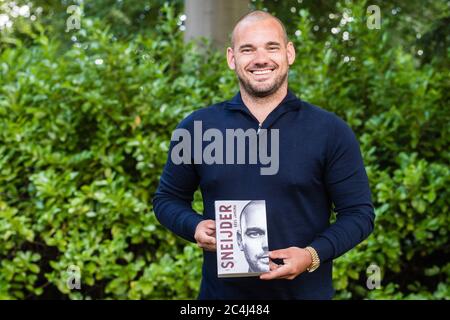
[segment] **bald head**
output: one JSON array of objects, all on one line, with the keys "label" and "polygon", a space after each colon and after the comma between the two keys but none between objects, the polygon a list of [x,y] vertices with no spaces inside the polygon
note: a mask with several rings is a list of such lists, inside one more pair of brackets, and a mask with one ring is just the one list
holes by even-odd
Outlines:
[{"label": "bald head", "polygon": [[257,10],[249,13],[240,18],[236,24],[233,30],[231,37],[231,47],[234,48],[236,36],[238,32],[242,29],[247,25],[264,20],[270,19],[275,21],[279,27],[281,32],[284,39],[285,44],[289,43],[286,30],[284,24],[276,17],[267,12],[259,10]]}]

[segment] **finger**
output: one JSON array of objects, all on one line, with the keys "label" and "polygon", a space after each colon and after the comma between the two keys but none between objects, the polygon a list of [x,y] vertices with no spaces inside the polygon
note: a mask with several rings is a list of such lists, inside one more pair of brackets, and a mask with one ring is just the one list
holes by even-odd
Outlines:
[{"label": "finger", "polygon": [[291,276],[291,272],[289,267],[287,265],[283,265],[279,267],[278,268],[267,273],[262,274],[260,277],[261,280],[265,280],[282,279]]},{"label": "finger", "polygon": [[216,250],[216,246],[214,245],[203,244],[198,246],[200,247],[204,250],[208,251],[212,251],[215,252]]},{"label": "finger", "polygon": [[269,263],[270,271],[274,270],[280,267],[281,266],[271,261],[269,261]]},{"label": "finger", "polygon": [[216,239],[213,237],[208,236],[204,236],[203,238],[202,236],[201,242],[207,245],[216,245]]},{"label": "finger", "polygon": [[206,221],[205,226],[206,228],[215,230],[216,229],[215,222],[214,220],[207,220],[207,223]]},{"label": "finger", "polygon": [[204,234],[201,234],[198,240],[200,242],[207,245],[209,244],[211,245],[215,245],[216,243],[216,238],[208,235],[206,233],[202,233]]},{"label": "finger", "polygon": [[288,253],[288,249],[281,249],[279,250],[270,251],[269,253],[269,257],[272,259],[286,259],[290,257]]},{"label": "finger", "polygon": [[216,252],[216,248],[214,245],[214,247],[212,246],[208,246],[204,248],[205,251],[214,252]]}]

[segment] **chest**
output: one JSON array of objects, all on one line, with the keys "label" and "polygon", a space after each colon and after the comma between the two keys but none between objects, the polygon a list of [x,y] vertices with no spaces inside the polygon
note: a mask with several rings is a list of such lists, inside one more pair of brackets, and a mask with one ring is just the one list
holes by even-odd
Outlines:
[{"label": "chest", "polygon": [[[248,122],[247,127],[241,128],[240,135],[231,135],[229,127],[219,130],[223,136],[223,141],[220,150],[216,149],[209,154],[215,155],[219,154],[218,161],[196,165],[200,180],[200,187],[208,192],[212,192],[222,196],[226,194],[231,195],[244,192],[248,195],[258,197],[261,192],[269,192],[275,190],[288,192],[306,190],[311,187],[322,183],[325,163],[326,137],[323,132],[316,132],[313,127],[302,126],[294,121],[287,119],[268,129],[264,129],[257,134],[257,127]],[[210,142],[203,142],[203,150],[212,150]]]}]

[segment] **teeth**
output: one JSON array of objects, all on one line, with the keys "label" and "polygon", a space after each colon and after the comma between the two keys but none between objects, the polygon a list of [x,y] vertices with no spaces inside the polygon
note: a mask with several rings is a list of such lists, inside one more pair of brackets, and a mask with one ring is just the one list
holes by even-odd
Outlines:
[{"label": "teeth", "polygon": [[272,72],[272,70],[268,69],[270,70],[260,70],[254,71],[251,73],[258,75],[266,74]]}]

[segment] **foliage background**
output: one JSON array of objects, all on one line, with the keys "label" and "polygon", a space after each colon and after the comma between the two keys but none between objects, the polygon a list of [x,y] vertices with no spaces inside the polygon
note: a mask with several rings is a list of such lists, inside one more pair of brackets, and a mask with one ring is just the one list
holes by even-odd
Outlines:
[{"label": "foliage background", "polygon": [[[65,32],[66,9],[73,1],[0,1],[0,15],[8,15],[14,23],[0,31],[0,299],[178,299],[195,298],[199,289],[201,250],[166,231],[155,219],[150,201],[166,158],[171,131],[182,118],[194,110],[232,97],[238,88],[233,72],[228,70],[222,53],[209,49],[204,52],[183,43],[183,1],[104,1],[79,2],[83,10],[81,30]],[[290,87],[303,99],[336,113],[351,125],[359,139],[371,185],[377,217],[375,232],[355,249],[336,260],[333,276],[337,299],[450,299],[449,226],[449,64],[449,1],[311,1],[252,1],[254,8],[266,8],[284,20],[297,50],[297,60],[290,72]],[[368,30],[366,7],[377,3],[381,7],[382,25],[380,30]],[[366,269],[372,263],[380,265],[382,273],[381,289],[368,290]],[[70,265],[81,267],[81,290],[69,290],[66,284]],[[196,193],[194,208],[202,212],[201,195]],[[14,15],[14,9],[27,5],[28,13]]]}]

